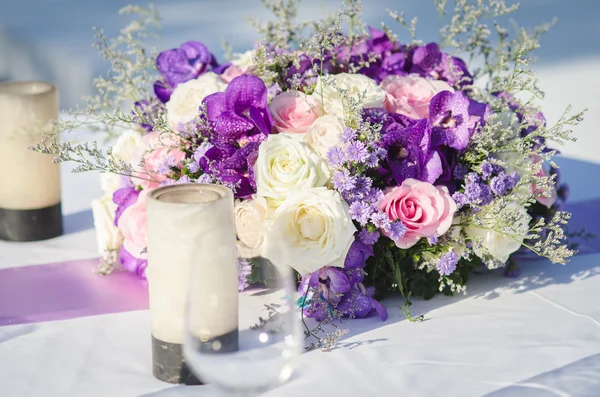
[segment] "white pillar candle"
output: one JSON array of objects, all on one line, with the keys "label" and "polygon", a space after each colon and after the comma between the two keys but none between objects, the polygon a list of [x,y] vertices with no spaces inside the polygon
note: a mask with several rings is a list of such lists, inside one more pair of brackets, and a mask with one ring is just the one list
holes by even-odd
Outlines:
[{"label": "white pillar candle", "polygon": [[62,234],[60,180],[60,169],[58,164],[52,163],[52,156],[33,152],[27,148],[42,141],[42,134],[48,123],[58,119],[58,95],[56,87],[47,82],[0,82],[0,168],[8,177],[4,177],[0,191],[0,239],[18,241],[33,241],[55,237]]},{"label": "white pillar candle", "polygon": [[149,192],[147,207],[148,249],[148,274],[150,306],[152,325],[154,373],[157,378],[173,383],[185,383],[189,374],[185,368],[181,348],[185,333],[185,309],[190,283],[194,283],[192,299],[198,299],[203,304],[195,305],[202,312],[194,314],[195,323],[191,325],[200,338],[225,338],[231,347],[237,348],[238,308],[237,261],[236,238],[233,214],[233,194],[230,189],[217,185],[183,184],[159,188]]}]

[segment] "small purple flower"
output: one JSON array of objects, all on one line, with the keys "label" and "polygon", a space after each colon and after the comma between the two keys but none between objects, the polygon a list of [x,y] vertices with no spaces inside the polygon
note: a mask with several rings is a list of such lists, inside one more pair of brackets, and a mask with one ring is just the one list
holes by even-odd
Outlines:
[{"label": "small purple flower", "polygon": [[339,147],[335,146],[337,147],[330,148],[327,154],[327,159],[329,163],[331,166],[336,168],[342,166],[346,159],[344,151]]},{"label": "small purple flower", "polygon": [[491,177],[494,172],[494,168],[492,164],[486,161],[484,161],[481,166],[482,172],[481,174],[483,179],[486,180]]},{"label": "small purple flower", "polygon": [[455,179],[460,180],[464,179],[464,178],[468,171],[467,167],[462,164],[457,164],[453,171],[453,175]]},{"label": "small purple flower", "polygon": [[371,178],[363,176],[356,176],[355,179],[355,187],[353,191],[354,196],[359,199],[362,199],[368,196],[371,190],[373,181]]},{"label": "small purple flower", "polygon": [[238,278],[238,291],[242,291],[249,287],[248,278],[252,272],[252,266],[249,261],[245,259],[240,258],[237,260]]},{"label": "small purple flower", "polygon": [[391,223],[389,230],[389,237],[393,240],[398,240],[402,238],[405,234],[407,230],[405,224],[400,221],[396,221]]},{"label": "small purple flower", "polygon": [[357,132],[351,128],[345,127],[341,135],[340,136],[340,140],[344,143],[349,143],[355,140],[357,136]]},{"label": "small purple flower", "polygon": [[188,175],[183,175],[177,180],[176,184],[181,184],[192,183],[192,182]]},{"label": "small purple flower", "polygon": [[436,245],[438,242],[438,237],[433,235],[427,237],[427,240],[430,245]]},{"label": "small purple flower", "polygon": [[471,173],[466,174],[464,178],[464,179],[467,184],[471,184],[480,182],[480,178],[479,175],[473,172],[469,172]]},{"label": "small purple flower", "polygon": [[496,176],[491,180],[490,187],[493,193],[499,196],[506,195],[507,191],[514,188],[520,179],[519,173],[514,172],[511,174],[507,174],[503,171]]},{"label": "small purple flower", "polygon": [[348,170],[342,170],[334,173],[332,180],[333,180],[333,185],[335,189],[341,192],[350,192],[355,188],[356,184],[355,177],[351,175]]},{"label": "small purple flower", "polygon": [[466,185],[465,194],[469,202],[470,203],[478,205],[483,206],[487,205],[492,202],[493,198],[492,192],[490,188],[487,184],[483,183],[471,183]]},{"label": "small purple flower", "polygon": [[161,174],[168,174],[171,172],[171,168],[175,167],[177,164],[175,157],[170,152],[163,160],[159,165],[157,170],[156,171]]},{"label": "small purple flower", "polygon": [[369,153],[363,142],[358,141],[354,141],[349,144],[346,149],[347,157],[349,161],[361,163],[365,161],[368,157]]},{"label": "small purple flower", "polygon": [[188,164],[188,168],[190,172],[195,173],[199,171],[200,170],[200,166],[199,162],[195,161],[193,161]]},{"label": "small purple flower", "polygon": [[202,184],[210,184],[215,182],[215,181],[213,176],[209,174],[203,174],[197,179],[197,183]]},{"label": "small purple flower", "polygon": [[371,217],[371,222],[377,227],[385,232],[390,232],[391,222],[389,218],[385,213],[379,211],[374,213]]},{"label": "small purple flower", "polygon": [[364,201],[359,200],[352,203],[349,207],[349,212],[353,220],[357,221],[361,226],[365,226],[369,221],[370,218],[373,211],[372,207]]},{"label": "small purple flower", "polygon": [[365,244],[370,245],[372,245],[376,243],[380,236],[380,233],[377,231],[370,231],[366,229],[364,229],[359,232],[359,236],[360,240],[361,241]]},{"label": "small purple flower", "polygon": [[456,269],[457,264],[460,257],[452,250],[450,251],[444,254],[440,259],[436,266],[438,271],[440,275],[447,276],[453,273]]},{"label": "small purple flower", "polygon": [[457,208],[460,209],[465,205],[468,204],[468,199],[466,195],[464,193],[460,192],[455,192],[452,196],[453,199],[457,205]]}]

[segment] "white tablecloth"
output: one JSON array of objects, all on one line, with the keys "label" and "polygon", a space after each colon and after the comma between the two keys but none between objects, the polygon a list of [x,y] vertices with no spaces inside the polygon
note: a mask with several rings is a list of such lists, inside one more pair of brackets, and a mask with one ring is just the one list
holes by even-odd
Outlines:
[{"label": "white tablecloth", "polygon": [[[383,323],[376,317],[352,321],[348,326],[350,332],[339,348],[331,352],[315,351],[301,355],[298,372],[289,383],[266,394],[270,396],[304,396],[308,395],[373,396],[396,395],[417,396],[600,396],[600,254],[579,255],[566,267],[539,261],[523,263],[521,278],[507,279],[498,271],[474,275],[468,287],[468,295],[453,298],[437,297],[430,301],[414,300],[413,314],[425,313],[427,321],[416,324],[408,322],[397,308],[399,301],[388,301],[389,319]],[[165,384],[152,377],[148,311],[139,311],[52,322],[0,327],[0,396],[20,397],[49,396],[173,396],[214,395],[212,386],[190,387]],[[45,242],[20,244],[0,242],[0,267],[6,267],[94,257],[96,252],[89,200],[99,193],[96,174],[74,175],[64,173],[64,194],[67,235]],[[572,181],[573,201],[600,198],[600,189],[588,181],[591,175],[598,181],[600,165],[563,159],[564,174]]]}]

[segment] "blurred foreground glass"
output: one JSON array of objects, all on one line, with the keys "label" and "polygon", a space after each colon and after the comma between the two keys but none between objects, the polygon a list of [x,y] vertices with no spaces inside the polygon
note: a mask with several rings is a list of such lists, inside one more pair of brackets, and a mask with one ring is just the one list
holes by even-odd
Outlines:
[{"label": "blurred foreground glass", "polygon": [[[239,395],[253,395],[280,385],[289,379],[293,371],[300,351],[301,335],[298,312],[295,306],[295,295],[296,287],[295,276],[289,266],[277,267],[264,258],[252,259],[261,266],[259,279],[267,281],[259,286],[255,285],[240,293],[238,303],[239,307],[237,343],[231,343],[230,338],[221,338],[223,330],[213,327],[209,320],[218,313],[229,311],[229,303],[222,299],[219,291],[208,286],[207,272],[210,272],[199,251],[191,270],[184,350],[186,361],[192,370],[202,382],[213,384],[228,393]],[[214,313],[210,316],[206,315],[207,311]]]},{"label": "blurred foreground glass", "polygon": [[0,168],[5,176],[0,191],[0,239],[12,241],[36,241],[56,237],[62,234],[61,196],[60,181],[60,166],[52,162],[53,156],[30,151],[28,147],[39,143],[42,139],[45,128],[49,122],[57,121],[59,108],[57,88],[53,85],[45,82],[28,81],[26,82],[10,82],[0,83]]}]

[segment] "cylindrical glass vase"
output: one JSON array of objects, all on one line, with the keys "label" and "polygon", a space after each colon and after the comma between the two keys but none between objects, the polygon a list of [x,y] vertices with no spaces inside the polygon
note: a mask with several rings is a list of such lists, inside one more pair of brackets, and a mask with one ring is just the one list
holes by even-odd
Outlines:
[{"label": "cylindrical glass vase", "polygon": [[52,162],[52,156],[31,151],[27,148],[41,141],[44,128],[50,122],[57,120],[59,111],[57,90],[54,85],[44,82],[29,81],[31,82],[10,82],[0,83],[0,167],[6,176],[3,180],[0,192],[0,239],[12,241],[34,241],[52,238],[62,234],[61,196],[60,185],[60,166]]},{"label": "cylindrical glass vase", "polygon": [[152,327],[153,373],[158,379],[171,383],[199,384],[186,366],[182,351],[185,332],[185,309],[190,279],[190,268],[194,266],[195,284],[194,288],[206,292],[194,296],[203,302],[194,306],[199,308],[197,330],[199,336],[207,335],[222,347],[221,352],[238,350],[238,289],[236,237],[233,212],[234,201],[232,191],[222,185],[182,184],[158,188],[149,193],[147,205],[148,268],[149,296]]}]

